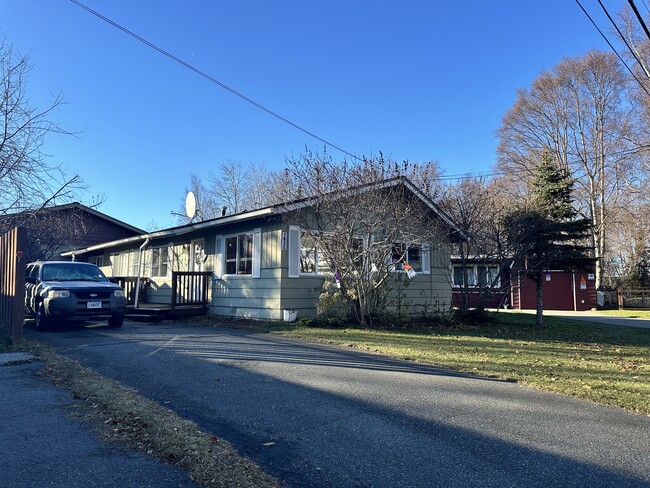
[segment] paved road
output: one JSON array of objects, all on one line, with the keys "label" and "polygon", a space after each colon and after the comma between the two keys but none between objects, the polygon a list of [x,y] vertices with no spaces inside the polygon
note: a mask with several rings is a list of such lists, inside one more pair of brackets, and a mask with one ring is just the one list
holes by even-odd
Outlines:
[{"label": "paved road", "polygon": [[47,377],[37,375],[42,363],[33,363],[14,365],[5,365],[0,357],[0,487],[13,488],[53,487],[68,488],[85,488],[89,487],[122,488],[196,487],[186,472],[170,465],[161,463],[143,453],[122,451],[116,445],[100,441],[89,425],[75,418],[78,406],[68,391],[60,387],[55,387]]},{"label": "paved road", "polygon": [[[639,318],[616,317],[589,311],[568,311],[544,310],[544,316],[552,316],[591,322],[602,323],[611,325],[631,327],[642,328],[650,328],[650,320]],[[500,313],[506,312],[507,313],[524,313],[535,314],[536,310],[501,310]]]},{"label": "paved road", "polygon": [[203,429],[230,440],[243,453],[292,487],[613,487],[650,487],[650,418],[613,408],[524,388],[517,384],[473,377],[349,349],[316,345],[269,335],[259,335],[246,331],[189,327],[178,324],[126,324],[122,329],[92,328],[37,334],[56,346],[60,352],[130,386],[199,424]]}]

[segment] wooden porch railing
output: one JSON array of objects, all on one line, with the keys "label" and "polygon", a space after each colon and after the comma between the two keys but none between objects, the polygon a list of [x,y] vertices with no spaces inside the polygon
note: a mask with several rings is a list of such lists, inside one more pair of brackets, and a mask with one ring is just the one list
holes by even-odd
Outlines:
[{"label": "wooden porch railing", "polygon": [[[119,276],[110,278],[110,280],[122,287],[125,291],[125,295],[127,299],[127,304],[132,306],[135,302],[136,286],[137,277],[133,276]],[[146,292],[149,285],[149,279],[146,277],[140,277],[140,289],[139,302],[146,302]]]},{"label": "wooden porch railing", "polygon": [[190,305],[200,305],[203,309],[207,309],[208,303],[208,292],[209,282],[212,272],[208,271],[204,272],[188,272],[174,271],[172,274],[172,288],[171,307],[172,314],[177,306]]}]

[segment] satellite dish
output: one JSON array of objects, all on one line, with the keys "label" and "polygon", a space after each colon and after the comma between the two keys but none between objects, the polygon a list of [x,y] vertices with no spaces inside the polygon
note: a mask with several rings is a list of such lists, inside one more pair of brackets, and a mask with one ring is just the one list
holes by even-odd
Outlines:
[{"label": "satellite dish", "polygon": [[185,202],[185,207],[186,215],[189,219],[193,219],[196,215],[196,199],[194,194],[191,190],[187,194]]}]

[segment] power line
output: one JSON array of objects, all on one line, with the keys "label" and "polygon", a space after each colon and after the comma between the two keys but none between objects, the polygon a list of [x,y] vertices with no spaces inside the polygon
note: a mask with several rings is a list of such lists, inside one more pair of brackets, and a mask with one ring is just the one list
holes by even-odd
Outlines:
[{"label": "power line", "polygon": [[583,12],[591,22],[619,59],[637,82],[650,98],[650,93],[648,90],[641,82],[634,73],[611,43],[598,26],[589,14],[582,5],[579,0],[576,0],[576,2],[579,6]]},{"label": "power line", "polygon": [[601,0],[598,0],[598,2],[608,18],[616,30],[630,52],[634,58],[641,67],[646,76],[646,77],[650,78],[650,75],[642,61],[637,54],[630,45],[625,37],[613,19],[604,5]]},{"label": "power line", "polygon": [[334,144],[297,124],[259,103],[249,97],[218,80],[201,70],[156,45],[124,27],[111,19],[94,10],[77,0],[69,0],[73,3],[87,11],[102,20],[156,51],[206,79],[240,98],[259,109],[317,140],[351,157],[356,160],[362,161],[363,159]]},{"label": "power line", "polygon": [[642,2],[649,14],[650,14],[650,9],[649,9],[647,4],[645,0],[642,0]]},{"label": "power line", "polygon": [[650,38],[650,31],[646,25],[635,4],[633,0],[628,0],[628,2],[634,12],[642,27],[646,34],[649,40]]}]

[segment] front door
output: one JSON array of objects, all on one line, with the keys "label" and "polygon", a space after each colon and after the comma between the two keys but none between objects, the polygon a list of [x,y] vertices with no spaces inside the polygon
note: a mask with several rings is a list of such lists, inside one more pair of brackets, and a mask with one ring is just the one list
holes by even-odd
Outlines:
[{"label": "front door", "polygon": [[204,271],[204,266],[207,256],[205,252],[205,239],[199,239],[191,241],[190,258],[189,271]]}]

